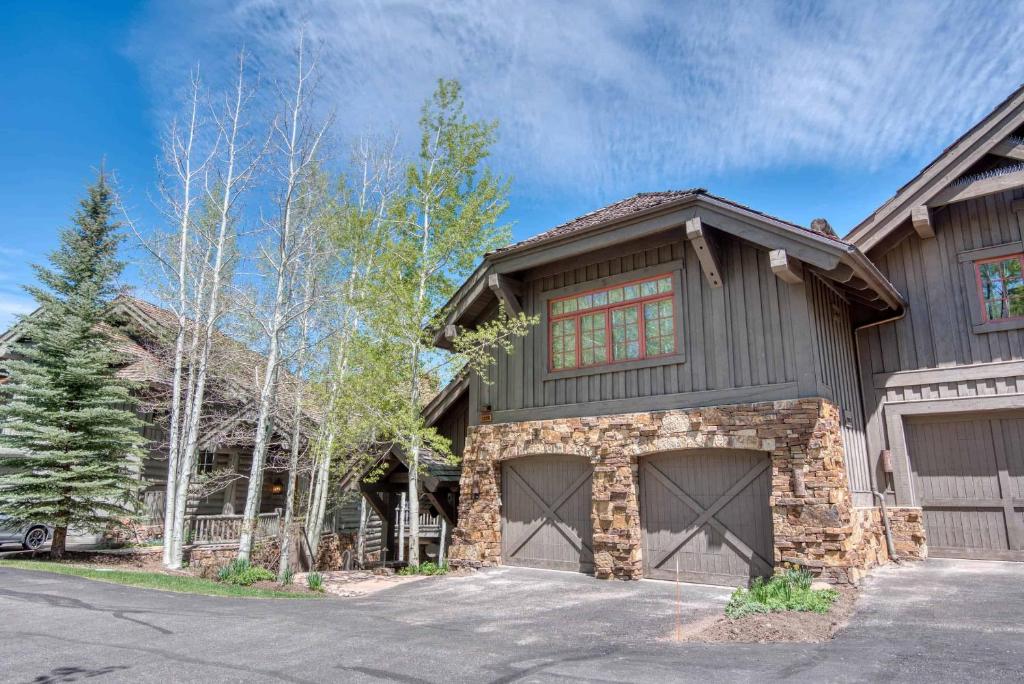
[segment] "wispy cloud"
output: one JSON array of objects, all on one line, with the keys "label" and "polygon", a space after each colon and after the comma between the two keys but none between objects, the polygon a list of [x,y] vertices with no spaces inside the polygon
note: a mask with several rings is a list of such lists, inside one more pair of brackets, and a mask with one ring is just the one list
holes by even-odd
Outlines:
[{"label": "wispy cloud", "polygon": [[26,295],[22,295],[0,292],[0,332],[7,330],[17,319],[17,315],[27,314],[33,311],[36,307],[34,300]]},{"label": "wispy cloud", "polygon": [[198,60],[214,75],[243,44],[259,58],[265,76],[281,76],[301,25],[321,44],[327,104],[337,111],[340,137],[393,126],[411,138],[419,107],[439,75],[461,78],[475,112],[502,121],[498,161],[516,176],[518,187],[599,190],[624,183],[653,189],[670,180],[699,182],[705,175],[816,164],[878,168],[897,158],[936,152],[1017,86],[1024,71],[1024,4],[914,0],[903,2],[722,2],[714,3],[478,2],[417,4],[399,0],[357,2],[244,0],[221,10],[198,0],[156,5],[143,14],[127,49],[149,76],[158,106],[167,104],[190,64]]}]

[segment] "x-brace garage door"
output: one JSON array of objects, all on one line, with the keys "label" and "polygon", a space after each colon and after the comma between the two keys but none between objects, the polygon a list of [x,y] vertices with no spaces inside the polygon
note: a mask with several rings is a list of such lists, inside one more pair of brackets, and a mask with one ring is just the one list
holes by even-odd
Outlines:
[{"label": "x-brace garage door", "polygon": [[516,459],[503,464],[502,473],[503,506],[502,519],[503,563],[510,565],[588,572],[593,572],[591,505],[592,497],[592,467],[586,458],[561,455],[542,455]]},{"label": "x-brace garage door", "polygon": [[653,455],[642,459],[640,475],[641,519],[644,541],[644,570],[647,577],[662,579],[680,579],[687,581],[735,586],[746,582],[750,577],[772,574],[773,544],[771,513],[769,502],[771,479],[770,459],[762,453],[733,450],[698,450]]}]

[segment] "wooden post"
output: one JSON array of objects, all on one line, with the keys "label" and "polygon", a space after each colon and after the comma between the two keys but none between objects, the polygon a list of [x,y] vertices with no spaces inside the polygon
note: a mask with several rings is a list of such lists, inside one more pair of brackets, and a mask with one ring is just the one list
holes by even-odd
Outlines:
[{"label": "wooden post", "polygon": [[405,525],[406,503],[406,493],[402,491],[398,510],[399,522],[399,530],[398,541],[397,558],[399,562],[404,561],[405,556],[404,552],[405,538]]},{"label": "wooden post", "polygon": [[360,495],[359,522],[359,527],[357,539],[357,561],[360,568],[364,567],[365,541],[365,534],[367,519],[366,500],[364,496]]},{"label": "wooden post", "polygon": [[440,566],[444,564],[446,537],[446,522],[444,516],[440,516],[440,532],[438,556],[438,565]]}]

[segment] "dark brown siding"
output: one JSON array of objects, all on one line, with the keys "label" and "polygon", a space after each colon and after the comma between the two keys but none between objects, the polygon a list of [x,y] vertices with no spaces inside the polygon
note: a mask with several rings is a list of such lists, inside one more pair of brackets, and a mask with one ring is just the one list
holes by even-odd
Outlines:
[{"label": "dark brown siding", "polygon": [[[795,290],[777,279],[770,271],[767,252],[736,240],[722,241],[723,288],[709,287],[693,251],[677,240],[619,251],[623,254],[591,263],[572,263],[527,275],[524,310],[541,315],[541,324],[526,338],[517,342],[513,354],[499,353],[488,384],[475,380],[470,388],[470,422],[476,421],[478,407],[490,405],[496,422],[574,415],[609,414],[676,406],[727,404],[797,396],[795,344],[809,339],[810,331],[795,330],[791,309]],[[612,366],[601,372],[547,378],[547,325],[544,317],[547,299],[568,292],[606,285],[606,279],[626,279],[675,271],[682,291],[677,328],[683,358],[647,367],[618,370]]]},{"label": "dark brown siding", "polygon": [[[930,402],[948,412],[955,403],[962,412],[980,410],[1000,396],[1010,401],[1024,389],[1024,330],[974,331],[970,306],[977,293],[972,283],[966,282],[959,258],[961,252],[1005,245],[1021,244],[1021,217],[1012,208],[1013,202],[1024,197],[1024,191],[1019,189],[951,205],[932,211],[936,237],[924,240],[912,233],[893,247],[875,251],[869,255],[910,302],[904,319],[864,330],[858,335],[863,397],[867,419],[868,454],[879,479],[884,476],[878,469],[879,452],[886,448],[905,456],[908,450],[901,435],[893,434],[885,418],[922,402]],[[896,487],[903,504],[914,503],[910,488]]]},{"label": "dark brown siding", "polygon": [[843,438],[851,489],[858,503],[870,504],[868,497],[872,489],[870,479],[860,395],[849,303],[819,277],[813,276],[808,281],[812,303],[813,327],[821,388],[820,394],[831,400],[840,408]]}]

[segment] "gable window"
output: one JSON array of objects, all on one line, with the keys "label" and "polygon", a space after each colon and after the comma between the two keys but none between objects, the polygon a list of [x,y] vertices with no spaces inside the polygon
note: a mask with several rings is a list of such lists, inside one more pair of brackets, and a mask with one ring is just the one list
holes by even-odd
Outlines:
[{"label": "gable window", "polygon": [[589,367],[675,354],[677,346],[673,302],[673,281],[671,275],[661,275],[647,279],[551,300],[549,304],[549,337],[550,343],[549,368],[554,371]]},{"label": "gable window", "polygon": [[1018,254],[975,262],[975,266],[982,312],[983,322],[991,322],[1024,318],[1024,276],[1022,276],[1022,255]]}]

